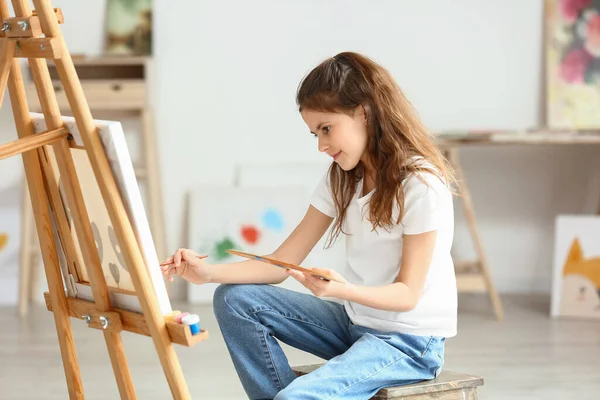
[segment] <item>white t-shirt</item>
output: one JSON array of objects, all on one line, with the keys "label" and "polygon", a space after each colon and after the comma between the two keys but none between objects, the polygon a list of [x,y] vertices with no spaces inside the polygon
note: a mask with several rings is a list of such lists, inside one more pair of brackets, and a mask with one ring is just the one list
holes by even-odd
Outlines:
[{"label": "white t-shirt", "polygon": [[[414,309],[406,312],[384,311],[344,300],[345,309],[353,323],[382,331],[399,332],[422,336],[452,337],[457,333],[457,287],[451,251],[454,229],[454,218],[452,192],[434,173],[423,171],[409,176],[403,183],[405,207],[405,214],[400,223],[387,230],[382,228],[372,229],[372,224],[367,220],[369,201],[373,191],[362,197],[363,181],[358,181],[356,193],[349,205],[343,227],[345,233],[347,258],[346,270],[342,274],[350,283],[366,286],[381,286],[394,283],[402,265],[403,234],[417,234],[437,230],[436,243],[431,263],[420,300]],[[335,218],[336,212],[330,189],[328,173],[321,180],[311,198],[311,204],[326,215]],[[396,205],[393,220],[397,220],[399,210]],[[416,174],[420,175],[428,184],[423,183]]]}]

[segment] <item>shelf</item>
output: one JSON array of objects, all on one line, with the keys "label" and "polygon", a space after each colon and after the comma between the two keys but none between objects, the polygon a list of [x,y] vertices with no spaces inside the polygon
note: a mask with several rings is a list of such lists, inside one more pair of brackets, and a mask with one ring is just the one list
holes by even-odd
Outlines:
[{"label": "shelf", "polygon": [[173,322],[167,322],[166,325],[170,336],[173,343],[179,344],[187,347],[191,347],[200,342],[208,339],[208,332],[201,329],[200,333],[192,336],[189,326]]},{"label": "shelf", "polygon": [[[84,315],[88,314],[97,315],[107,314],[118,315],[119,323],[119,329],[147,336],[151,336],[150,330],[143,314],[120,309],[113,309],[107,312],[96,311],[94,302],[84,300],[71,297],[67,297],[67,302],[70,316],[79,319],[84,319]],[[191,347],[202,341],[207,340],[209,335],[207,331],[202,329],[198,335],[192,335],[189,326],[172,322],[166,322],[165,324],[172,342],[187,347]],[[49,292],[44,292],[44,298],[48,311],[52,311],[52,307]]]},{"label": "shelf", "polygon": [[[139,110],[147,107],[147,91],[146,84],[143,80],[133,79],[106,79],[104,80],[82,80],[81,84],[89,106],[93,110]],[[67,111],[71,109],[65,92],[60,81],[53,81],[54,88],[58,105],[61,111]],[[27,98],[30,105],[33,110],[41,110],[36,88],[33,82],[27,82],[25,86]]]}]

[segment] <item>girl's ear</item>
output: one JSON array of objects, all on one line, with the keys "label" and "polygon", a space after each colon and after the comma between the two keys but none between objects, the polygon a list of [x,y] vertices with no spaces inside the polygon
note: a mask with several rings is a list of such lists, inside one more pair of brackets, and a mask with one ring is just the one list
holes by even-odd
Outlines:
[{"label": "girl's ear", "polygon": [[361,104],[359,107],[365,122],[366,124],[368,121],[368,106]]}]

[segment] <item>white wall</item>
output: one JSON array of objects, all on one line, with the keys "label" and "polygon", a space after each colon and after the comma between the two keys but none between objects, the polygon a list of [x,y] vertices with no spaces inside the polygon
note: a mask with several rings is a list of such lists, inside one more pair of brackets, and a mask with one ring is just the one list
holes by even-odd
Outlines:
[{"label": "white wall", "polygon": [[[299,81],[317,62],[342,50],[361,51],[379,61],[391,71],[432,130],[503,128],[510,129],[537,126],[541,120],[542,45],[542,1],[502,0],[414,0],[410,1],[308,0],[283,1],[271,0],[241,1],[155,0],[156,116],[169,249],[185,245],[185,196],[191,188],[204,184],[232,182],[236,163],[314,163],[325,161],[296,111],[294,96]],[[594,209],[588,188],[600,166],[597,147],[515,147],[465,149],[462,153],[493,275],[501,291],[550,290],[554,218],[559,213],[577,213]],[[104,2],[80,2],[72,0],[53,2],[65,12],[65,35],[72,52],[100,52]],[[461,213],[457,208],[456,254],[460,256],[473,254]],[[6,103],[0,115],[3,121],[1,139],[6,142],[11,116]],[[6,171],[6,161],[0,161],[2,172]]]},{"label": "white wall", "polygon": [[[411,1],[258,1],[184,1],[173,7],[165,1],[156,3],[158,98],[161,161],[164,173],[166,214],[171,249],[185,244],[183,209],[186,190],[200,184],[231,182],[237,162],[317,162],[323,160],[295,108],[294,95],[299,81],[319,60],[343,50],[363,51],[390,69],[429,127],[435,130],[470,128],[525,128],[539,125],[541,118],[542,43],[542,1],[415,0]],[[553,219],[557,213],[583,211],[594,153],[594,148],[538,146],[463,150],[463,157],[494,279],[502,291],[550,290]],[[456,255],[471,256],[472,248],[459,207],[457,215]]]}]

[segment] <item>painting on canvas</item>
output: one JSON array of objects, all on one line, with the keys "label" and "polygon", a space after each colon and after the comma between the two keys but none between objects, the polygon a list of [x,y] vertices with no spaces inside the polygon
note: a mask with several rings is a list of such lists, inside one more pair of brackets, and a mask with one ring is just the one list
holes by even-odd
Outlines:
[{"label": "painting on canvas", "polygon": [[[266,255],[274,252],[293,230],[303,217],[307,208],[306,193],[304,189],[291,187],[281,188],[238,188],[226,186],[202,186],[191,192],[190,201],[189,234],[189,247],[198,253],[209,255],[207,260],[210,264],[243,261],[242,258],[226,253],[229,248],[260,255]],[[190,285],[188,300],[194,303],[212,301],[212,295],[217,284],[207,284],[205,285]]]},{"label": "painting on canvas", "polygon": [[574,129],[587,130],[600,129],[600,3],[592,0],[546,0],[546,28],[545,41],[546,53],[547,95],[546,102],[548,127],[555,129]]},{"label": "painting on canvas", "polygon": [[[96,127],[132,226],[139,244],[163,314],[172,311],[155,248],[140,191],[121,124],[119,122],[95,120]],[[72,149],[71,151],[80,185],[106,282],[114,302],[119,307],[135,311],[141,311],[129,272],[116,237],[115,232],[86,152],[81,149]],[[82,264],[76,275],[78,297],[92,300],[88,274]],[[63,117],[63,122],[78,146],[84,146],[73,117]],[[36,132],[45,131],[45,121],[41,114],[31,113]],[[77,242],[73,222],[69,220],[74,240]],[[71,211],[66,209],[67,218],[71,218]],[[64,180],[58,175],[61,186]]]},{"label": "painting on canvas", "polygon": [[152,48],[152,0],[107,0],[106,34],[106,53],[118,55],[150,55]]},{"label": "painting on canvas", "polygon": [[559,216],[556,222],[554,263],[552,297],[552,316],[595,318],[600,319],[600,240],[600,216]]}]

